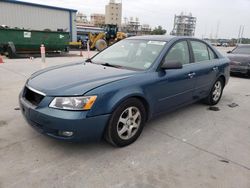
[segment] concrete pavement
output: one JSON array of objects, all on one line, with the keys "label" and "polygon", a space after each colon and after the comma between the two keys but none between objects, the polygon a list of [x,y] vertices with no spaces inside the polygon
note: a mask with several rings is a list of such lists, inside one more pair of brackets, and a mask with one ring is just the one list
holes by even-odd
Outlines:
[{"label": "concrete pavement", "polygon": [[[55,187],[73,187],[90,188],[102,187],[131,188],[186,187],[198,188],[202,187],[249,188],[250,182],[250,79],[236,77],[232,77],[224,92],[221,102],[217,105],[221,111],[209,111],[207,106],[200,103],[195,104],[164,115],[148,123],[139,139],[133,144],[124,148],[117,149],[104,142],[96,143],[67,143],[51,139],[37,133],[24,121],[20,111],[14,109],[18,106],[18,95],[26,80],[33,72],[41,68],[40,59],[36,57],[33,61],[26,59],[11,60],[5,59],[6,63],[0,65],[0,102],[1,106],[0,119],[0,188]],[[84,60],[81,57],[47,58],[47,66]],[[227,105],[234,103],[238,103],[239,107],[231,108]]]}]

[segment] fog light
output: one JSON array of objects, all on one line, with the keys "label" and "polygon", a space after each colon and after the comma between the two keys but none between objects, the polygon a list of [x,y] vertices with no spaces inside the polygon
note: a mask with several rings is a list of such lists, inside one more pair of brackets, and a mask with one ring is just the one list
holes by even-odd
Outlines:
[{"label": "fog light", "polygon": [[68,131],[59,131],[59,135],[61,136],[70,137],[75,133]]}]

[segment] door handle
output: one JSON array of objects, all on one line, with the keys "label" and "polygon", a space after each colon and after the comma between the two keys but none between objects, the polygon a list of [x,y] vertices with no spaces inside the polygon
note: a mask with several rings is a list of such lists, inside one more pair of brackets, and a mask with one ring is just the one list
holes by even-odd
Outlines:
[{"label": "door handle", "polygon": [[191,78],[192,78],[197,74],[193,72],[191,73],[190,73],[187,75]]},{"label": "door handle", "polygon": [[218,69],[217,65],[216,67],[213,67],[213,71],[217,71]]}]

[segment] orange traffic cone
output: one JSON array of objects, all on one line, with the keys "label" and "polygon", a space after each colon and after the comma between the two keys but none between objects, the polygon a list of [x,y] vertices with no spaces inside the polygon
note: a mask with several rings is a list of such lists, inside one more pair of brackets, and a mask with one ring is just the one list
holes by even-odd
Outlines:
[{"label": "orange traffic cone", "polygon": [[4,63],[3,60],[2,56],[0,54],[0,64]]}]

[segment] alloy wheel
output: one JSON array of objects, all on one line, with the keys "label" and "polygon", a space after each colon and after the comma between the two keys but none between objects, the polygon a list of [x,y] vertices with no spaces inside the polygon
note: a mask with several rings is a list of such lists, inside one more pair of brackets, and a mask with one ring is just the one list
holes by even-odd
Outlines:
[{"label": "alloy wheel", "polygon": [[217,81],[214,86],[214,91],[213,89],[212,97],[215,102],[219,100],[222,92],[222,85],[220,81]]},{"label": "alloy wheel", "polygon": [[122,112],[119,118],[117,125],[117,132],[120,138],[124,140],[128,140],[134,136],[138,130],[140,126],[141,122],[141,114],[140,110],[136,107],[128,107]]}]

